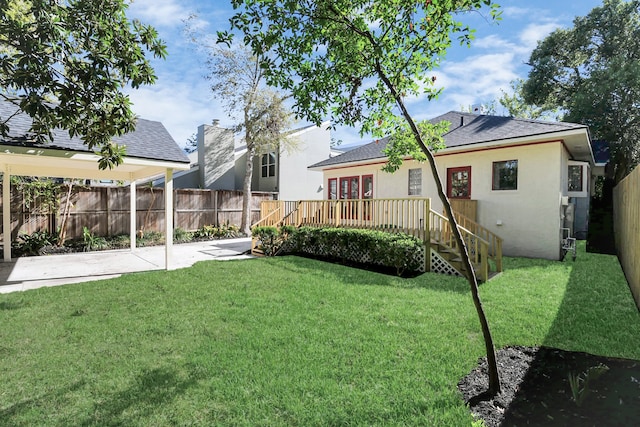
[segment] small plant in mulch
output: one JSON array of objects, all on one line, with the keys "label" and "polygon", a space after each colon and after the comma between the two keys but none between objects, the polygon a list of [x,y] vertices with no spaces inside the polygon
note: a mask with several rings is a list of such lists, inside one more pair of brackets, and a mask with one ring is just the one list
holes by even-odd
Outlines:
[{"label": "small plant in mulch", "polygon": [[487,427],[524,425],[547,426],[619,426],[636,425],[640,415],[640,361],[607,357],[546,347],[532,347],[510,346],[496,352],[500,369],[501,393],[488,400],[481,395],[487,389],[486,372],[486,358],[481,358],[477,366],[457,384],[474,417],[484,421]]},{"label": "small plant in mulch", "polygon": [[568,375],[568,379],[572,394],[572,398],[578,407],[580,407],[590,392],[590,383],[596,380],[609,370],[608,366],[600,363],[599,365],[590,367],[587,370],[580,373],[570,372]]}]

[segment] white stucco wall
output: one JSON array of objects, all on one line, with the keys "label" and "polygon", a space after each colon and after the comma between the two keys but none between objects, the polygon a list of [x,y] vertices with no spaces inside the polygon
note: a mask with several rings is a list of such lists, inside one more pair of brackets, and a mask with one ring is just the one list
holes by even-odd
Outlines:
[{"label": "white stucco wall", "polygon": [[309,170],[308,166],[329,158],[330,154],[331,135],[328,121],[320,127],[310,127],[294,133],[287,137],[293,139],[292,148],[288,150],[282,150],[277,154],[276,165],[276,176],[270,177],[262,177],[261,159],[262,155],[255,156],[253,164],[253,172],[252,187],[253,191],[278,192],[280,200],[311,200],[323,198],[323,183],[322,172]]},{"label": "white stucco wall", "polygon": [[328,121],[319,127],[308,128],[288,136],[296,141],[297,147],[289,152],[284,151],[280,153],[278,167],[278,187],[280,200],[315,200],[323,198],[323,176],[321,172],[308,170],[308,166],[329,158],[330,154],[331,137]]},{"label": "white stucco wall", "polygon": [[262,154],[254,157],[253,165],[252,184],[252,191],[278,192],[278,179],[277,175],[278,167],[280,162],[278,158],[276,161],[276,175],[271,177],[262,177],[261,172],[262,174],[261,162]]},{"label": "white stucco wall", "polygon": [[[507,148],[491,149],[451,155],[438,155],[436,159],[440,175],[446,192],[446,169],[454,167],[471,166],[471,199],[478,200],[478,222],[504,239],[503,251],[505,255],[553,259],[559,259],[560,221],[560,208],[563,184],[566,179],[566,154],[560,141]],[[363,166],[329,170],[324,173],[324,185],[326,189],[328,179],[372,174],[374,178],[374,198],[408,197],[408,169],[422,167],[423,196],[432,198],[432,209],[442,213],[442,204],[437,196],[436,187],[427,164],[420,164],[414,161],[406,161],[396,173],[390,174],[381,171],[382,162]],[[493,161],[518,160],[518,190],[492,190],[492,175]],[[325,190],[324,198],[329,197]]]},{"label": "white stucco wall", "polygon": [[199,174],[200,188],[218,190],[216,189],[231,190],[235,189],[234,162],[234,136],[232,130],[210,125],[200,125],[198,129],[197,137]]}]

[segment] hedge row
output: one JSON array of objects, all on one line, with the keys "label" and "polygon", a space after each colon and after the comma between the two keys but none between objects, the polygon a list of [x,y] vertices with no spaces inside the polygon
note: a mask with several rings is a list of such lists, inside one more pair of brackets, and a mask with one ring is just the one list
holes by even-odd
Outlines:
[{"label": "hedge row", "polygon": [[268,257],[286,253],[291,254],[302,254],[333,259],[344,262],[351,262],[369,264],[395,268],[398,275],[418,272],[422,270],[424,246],[422,241],[413,236],[402,233],[391,233],[380,231],[363,229],[300,227],[284,226],[280,228],[272,227],[257,227],[253,229],[252,233],[260,242],[259,246]]}]

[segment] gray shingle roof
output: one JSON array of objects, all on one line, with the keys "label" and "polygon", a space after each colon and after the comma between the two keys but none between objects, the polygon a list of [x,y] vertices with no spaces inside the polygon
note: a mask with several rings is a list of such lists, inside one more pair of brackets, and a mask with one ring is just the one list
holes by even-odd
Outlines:
[{"label": "gray shingle roof", "polygon": [[[126,146],[126,156],[154,160],[189,163],[188,157],[171,136],[161,122],[147,120],[138,118],[135,131],[113,138],[114,142]],[[6,120],[11,117],[8,122],[10,129],[8,137],[0,137],[0,144],[5,145],[34,146],[47,149],[77,151],[82,152],[91,152],[79,137],[70,138],[67,131],[60,129],[53,130],[53,141],[42,144],[31,143],[29,137],[32,120],[27,114],[20,112],[12,117],[11,116],[19,110],[17,106],[5,100],[0,100],[0,120]]]},{"label": "gray shingle roof", "polygon": [[[585,125],[562,122],[551,122],[499,116],[480,115],[451,111],[430,120],[433,124],[444,120],[450,122],[449,132],[444,135],[445,146],[451,148],[483,143],[500,141],[523,137],[539,136],[578,129],[587,129]],[[369,160],[386,158],[383,152],[389,141],[389,137],[369,143],[340,155],[312,165],[310,168],[322,167]]]}]

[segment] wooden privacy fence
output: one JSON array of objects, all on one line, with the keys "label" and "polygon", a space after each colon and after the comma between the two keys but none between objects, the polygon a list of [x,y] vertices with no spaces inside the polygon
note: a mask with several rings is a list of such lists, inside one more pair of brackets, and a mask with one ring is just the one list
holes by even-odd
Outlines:
[{"label": "wooden privacy fence", "polygon": [[[67,226],[67,239],[82,238],[83,227],[89,228],[95,235],[106,236],[130,233],[130,187],[78,187],[73,188],[70,200],[70,208]],[[175,189],[174,194],[174,228],[181,228],[187,230],[195,230],[205,225],[240,224],[241,218],[243,193],[239,191],[188,189]],[[54,213],[43,207],[42,201],[37,200],[27,203],[23,194],[12,188],[11,197],[11,220],[12,240],[20,233],[30,234],[39,230],[55,231],[61,225],[63,208],[67,201],[67,194],[63,190],[59,196],[58,211]],[[138,230],[164,232],[165,205],[164,188],[138,187],[136,193],[136,222]],[[252,214],[251,223],[260,220],[260,202],[274,199],[274,193],[253,192],[251,206]]]},{"label": "wooden privacy fence", "polygon": [[618,256],[637,306],[640,310],[640,165],[614,188],[614,228],[616,249]]}]

